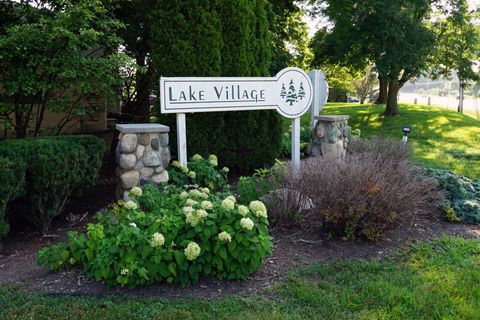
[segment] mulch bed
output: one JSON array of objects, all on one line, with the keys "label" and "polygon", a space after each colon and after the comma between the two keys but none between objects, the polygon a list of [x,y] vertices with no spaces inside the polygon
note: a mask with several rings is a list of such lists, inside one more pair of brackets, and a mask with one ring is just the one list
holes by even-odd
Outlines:
[{"label": "mulch bed", "polygon": [[254,295],[275,284],[282,282],[290,271],[296,267],[309,264],[334,261],[340,259],[355,259],[380,260],[411,240],[425,240],[447,235],[480,238],[480,227],[460,224],[452,224],[440,221],[430,221],[388,232],[384,240],[378,242],[330,240],[324,234],[294,230],[277,229],[272,231],[273,239],[273,254],[264,261],[262,268],[244,281],[223,281],[209,278],[203,279],[198,283],[185,287],[169,284],[158,284],[137,288],[108,287],[82,275],[81,270],[75,269],[58,272],[49,271],[37,265],[36,254],[41,248],[51,245],[66,238],[67,231],[71,230],[84,231],[88,223],[95,221],[94,216],[96,212],[114,201],[115,178],[111,173],[111,163],[107,162],[102,171],[102,176],[98,184],[88,196],[72,205],[54,222],[50,233],[59,237],[44,237],[22,225],[14,225],[10,234],[4,241],[4,250],[0,255],[0,284],[14,284],[25,290],[57,295],[80,295],[142,297],[154,297],[177,298],[181,297],[214,298],[235,294],[242,295]]}]

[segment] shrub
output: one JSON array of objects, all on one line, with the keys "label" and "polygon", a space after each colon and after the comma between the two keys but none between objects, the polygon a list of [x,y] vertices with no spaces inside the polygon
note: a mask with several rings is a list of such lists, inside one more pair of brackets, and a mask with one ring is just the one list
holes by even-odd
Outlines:
[{"label": "shrub", "polygon": [[[460,220],[467,223],[480,224],[480,180],[471,180],[463,176],[456,174],[449,170],[433,169],[427,169],[427,174],[435,178],[439,183],[442,188],[446,191],[448,200],[445,204],[446,209],[445,216],[447,220],[456,221],[455,216]],[[451,212],[447,212],[450,208]]]},{"label": "shrub", "polygon": [[[309,142],[310,142],[310,131],[309,126],[301,126],[300,131],[300,145],[301,157],[304,158],[306,154]],[[282,141],[282,155],[285,157],[291,157],[292,143],[292,133],[291,126],[288,131],[283,134]]]},{"label": "shrub", "polygon": [[[158,2],[152,9],[152,20],[151,37],[157,39],[152,42],[151,61],[155,73],[154,80],[161,76],[270,76],[269,71],[271,60],[271,42],[269,30],[268,9],[269,4],[266,0],[252,1],[217,1],[209,0],[198,2],[187,0]],[[225,165],[239,172],[243,172],[266,166],[272,165],[281,152],[281,116],[274,110],[261,111],[219,112],[204,114],[190,114],[186,117],[187,133],[187,148],[191,153],[220,155]],[[172,140],[176,139],[176,130],[175,115],[159,115],[158,120],[171,128]],[[176,145],[172,145],[172,150],[176,151]]]},{"label": "shrub", "polygon": [[218,169],[218,159],[215,155],[211,155],[206,159],[196,153],[187,164],[187,167],[182,167],[178,161],[173,161],[171,166],[167,169],[169,174],[169,182],[177,186],[182,187],[186,185],[197,185],[201,187],[206,187],[213,191],[219,191],[228,189],[227,175],[229,170],[226,166],[221,169]]},{"label": "shrub", "polygon": [[104,150],[103,140],[92,136],[67,136],[63,137],[45,137],[33,139],[13,140],[5,140],[0,143],[0,156],[6,157],[10,161],[16,164],[24,164],[25,186],[24,190],[25,196],[20,203],[19,207],[29,220],[46,232],[53,218],[61,213],[69,199],[73,197],[78,197],[84,194],[86,190],[93,186],[97,178]]},{"label": "shrub", "polygon": [[403,144],[380,140],[360,141],[352,146],[350,154],[344,160],[328,157],[311,158],[302,162],[301,167],[297,175],[291,169],[286,176],[284,187],[289,190],[295,190],[312,201],[314,206],[307,218],[309,225],[319,225],[323,223],[326,229],[330,234],[343,236],[351,239],[360,236],[373,240],[380,238],[385,230],[409,223],[415,218],[441,207],[444,198],[435,180],[421,175],[418,170],[406,160],[406,149]]},{"label": "shrub", "polygon": [[0,239],[8,233],[9,229],[9,224],[7,223],[6,216],[7,205],[9,201],[19,197],[24,189],[25,175],[25,164],[22,162],[15,163],[5,158],[0,158],[0,232]]},{"label": "shrub", "polygon": [[[136,203],[132,201],[125,203],[121,201],[110,209],[98,213],[98,223],[88,225],[87,234],[70,232],[67,241],[41,250],[38,254],[38,263],[56,270],[74,265],[80,265],[87,275],[111,285],[115,284],[134,286],[162,281],[185,283],[198,281],[200,276],[214,276],[227,279],[242,279],[259,268],[265,255],[270,253],[271,238],[268,234],[268,222],[265,208],[261,202],[253,201],[249,207],[237,205],[233,196],[221,197],[204,188],[187,190],[170,185],[160,189],[148,184]],[[135,194],[139,190],[132,190],[131,197]]]},{"label": "shrub", "polygon": [[241,176],[236,186],[236,191],[239,197],[240,203],[247,204],[254,200],[259,199],[268,194],[276,188],[280,186],[279,180],[280,180],[285,172],[286,167],[284,163],[278,160],[277,159],[276,165],[269,169],[256,169],[254,174],[251,176]]}]

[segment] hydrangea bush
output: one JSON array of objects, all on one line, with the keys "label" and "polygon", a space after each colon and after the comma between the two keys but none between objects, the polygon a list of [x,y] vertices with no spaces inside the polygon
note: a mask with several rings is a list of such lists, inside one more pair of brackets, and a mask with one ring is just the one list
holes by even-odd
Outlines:
[{"label": "hydrangea bush", "polygon": [[186,190],[171,185],[159,188],[147,184],[143,192],[135,187],[130,194],[133,200],[126,202],[120,201],[109,209],[99,213],[97,223],[88,225],[86,234],[69,231],[67,241],[41,250],[38,255],[38,263],[56,270],[73,266],[80,266],[87,275],[111,285],[122,285],[135,286],[157,282],[177,282],[184,284],[197,281],[201,276],[213,276],[224,279],[242,279],[259,268],[264,257],[270,253],[271,239],[268,233],[267,209],[261,201],[253,201],[247,206],[237,204],[235,197],[212,193],[208,188]]},{"label": "hydrangea bush", "polygon": [[173,161],[171,166],[168,170],[170,182],[178,186],[191,185],[197,185],[207,187],[213,191],[225,190],[229,188],[227,177],[229,171],[228,167],[218,168],[218,159],[216,155],[211,155],[207,158],[203,158],[200,154],[195,154],[187,164],[187,167],[183,166],[177,161]]}]

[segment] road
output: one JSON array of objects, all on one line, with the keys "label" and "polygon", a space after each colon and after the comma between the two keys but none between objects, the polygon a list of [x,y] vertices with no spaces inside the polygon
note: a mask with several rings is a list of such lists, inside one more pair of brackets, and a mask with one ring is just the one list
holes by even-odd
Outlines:
[{"label": "road", "polygon": [[[458,105],[458,101],[455,96],[451,95],[443,97],[435,96],[431,96],[431,105],[441,106],[451,110],[457,110]],[[399,101],[406,103],[414,103],[414,100],[417,99],[417,104],[426,105],[428,104],[428,97],[417,94],[411,93],[403,93],[401,92],[399,96]],[[477,100],[470,98],[464,100],[464,110],[473,111],[480,110],[480,96]]]}]

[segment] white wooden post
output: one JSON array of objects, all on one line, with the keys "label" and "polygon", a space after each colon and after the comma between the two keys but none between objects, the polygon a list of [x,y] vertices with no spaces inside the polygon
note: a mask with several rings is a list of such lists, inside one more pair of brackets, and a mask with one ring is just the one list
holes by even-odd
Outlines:
[{"label": "white wooden post", "polygon": [[292,156],[292,163],[294,170],[294,171],[298,171],[300,167],[300,118],[294,118],[292,121],[292,148],[291,152]]},{"label": "white wooden post", "polygon": [[312,130],[315,127],[317,120],[314,118],[319,115],[320,111],[323,109],[328,99],[328,93],[329,89],[327,81],[325,75],[321,71],[317,70],[313,70],[307,74],[312,82],[313,90],[313,96],[312,103],[310,107],[310,113],[311,121],[310,125]]},{"label": "white wooden post", "polygon": [[178,160],[182,166],[187,166],[187,155],[186,132],[186,117],[184,113],[177,113],[176,115],[177,133],[177,144],[178,156]]}]

